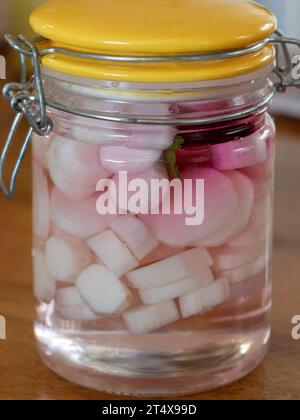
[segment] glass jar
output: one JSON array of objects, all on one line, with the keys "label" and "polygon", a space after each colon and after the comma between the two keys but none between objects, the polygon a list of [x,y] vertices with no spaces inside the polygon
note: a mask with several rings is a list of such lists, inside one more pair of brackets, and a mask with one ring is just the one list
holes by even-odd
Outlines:
[{"label": "glass jar", "polygon": [[[3,92],[17,113],[0,159],[0,188],[11,199],[16,176],[32,134],[33,170],[34,289],[37,305],[35,332],[41,357],[52,370],[77,384],[117,394],[159,396],[176,395],[208,390],[233,381],[247,374],[261,362],[267,350],[270,334],[271,289],[270,262],[272,243],[272,205],[275,149],[275,127],[267,107],[276,92],[298,83],[290,79],[291,62],[277,65],[274,45],[283,45],[285,61],[289,59],[286,43],[300,44],[276,32],[276,19],[268,10],[251,1],[222,0],[182,1],[115,0],[111,2],[96,0],[48,0],[31,16],[31,26],[42,38],[33,41],[7,36],[7,42],[22,55],[22,83],[7,85]],[[4,182],[3,170],[10,144],[23,115],[31,124],[8,186]],[[26,57],[32,58],[35,78],[26,80]]]},{"label": "glass jar", "polygon": [[[127,394],[162,395],[189,393],[218,386],[241,377],[257,366],[266,353],[270,334],[271,287],[269,271],[271,244],[273,177],[275,127],[264,107],[246,117],[219,123],[171,126],[165,125],[124,124],[93,120],[49,109],[54,126],[52,133],[46,137],[33,136],[34,224],[34,280],[38,314],[35,330],[42,359],[57,373],[79,384],[107,391]],[[217,116],[251,107],[259,100],[270,95],[272,84],[268,79],[270,68],[251,74],[214,83],[174,84],[170,85],[98,82],[91,87],[89,80],[43,70],[43,78],[47,100],[94,111],[109,110],[116,116],[123,113],[136,117],[149,116],[188,119],[198,117]],[[172,180],[180,183],[183,192],[170,193]],[[158,196],[152,187],[154,182],[166,182]],[[196,181],[204,180],[204,198]],[[179,203],[189,210],[175,213]],[[127,189],[128,202],[120,196]],[[204,204],[204,222],[200,212]],[[170,209],[165,214],[162,205]]]}]

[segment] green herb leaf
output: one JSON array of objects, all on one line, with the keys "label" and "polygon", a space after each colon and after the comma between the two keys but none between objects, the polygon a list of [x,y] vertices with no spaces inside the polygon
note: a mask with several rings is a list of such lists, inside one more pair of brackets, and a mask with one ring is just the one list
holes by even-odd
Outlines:
[{"label": "green herb leaf", "polygon": [[176,156],[176,151],[182,147],[184,143],[184,139],[182,137],[178,136],[177,136],[172,144],[169,149],[165,151],[165,156],[166,166],[168,170],[169,174],[173,179],[176,178],[181,178],[179,169],[177,165]]}]

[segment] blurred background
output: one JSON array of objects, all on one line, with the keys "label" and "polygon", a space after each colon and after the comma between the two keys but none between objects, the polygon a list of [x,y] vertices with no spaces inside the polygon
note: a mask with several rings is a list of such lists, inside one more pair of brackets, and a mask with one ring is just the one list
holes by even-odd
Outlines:
[{"label": "blurred background", "polygon": [[[9,371],[13,365],[20,384],[19,396],[23,398],[25,391],[36,399],[52,394],[47,380],[43,381],[43,374],[46,379],[48,374],[42,367],[35,355],[32,332],[33,308],[33,296],[31,288],[31,170],[30,150],[27,154],[19,176],[14,201],[8,202],[0,193],[0,311],[9,321],[9,340],[0,347],[0,373]],[[273,322],[277,324],[273,334],[273,345],[274,351],[269,359],[278,365],[276,356],[288,341],[291,319],[299,308],[300,236],[300,189],[299,185],[300,173],[300,90],[291,91],[284,95],[278,95],[272,107],[272,112],[276,120],[278,134],[275,203],[275,244],[273,269],[274,289],[274,307]],[[3,34],[7,32],[18,34],[32,35],[28,25],[29,13],[43,0],[0,0],[0,54],[7,58],[7,81],[17,81],[19,72],[17,56],[11,54],[3,41]],[[277,14],[281,28],[288,36],[300,38],[300,0],[265,0],[261,2],[273,10]],[[13,114],[0,94],[0,150],[10,127]],[[14,382],[8,388],[8,382],[13,380],[10,375],[3,377],[2,386],[0,381],[1,394],[6,389],[6,394],[16,396],[16,386]],[[17,135],[11,151],[11,160],[15,159],[26,129],[25,124]],[[265,387],[266,376],[272,382],[274,364],[267,364],[259,377]],[[29,387],[27,378],[29,370],[34,373]],[[36,366],[40,366],[41,375],[34,376]],[[280,325],[285,336],[277,332]],[[20,372],[24,369],[26,359],[26,370],[22,376]],[[1,90],[6,81],[0,81]],[[20,356],[14,356],[16,347]],[[284,353],[288,361],[289,350]]]}]

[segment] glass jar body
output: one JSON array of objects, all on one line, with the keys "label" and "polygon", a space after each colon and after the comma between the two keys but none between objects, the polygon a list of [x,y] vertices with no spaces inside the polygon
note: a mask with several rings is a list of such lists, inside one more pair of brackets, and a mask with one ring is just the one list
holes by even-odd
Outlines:
[{"label": "glass jar body", "polygon": [[[275,127],[265,108],[246,116],[222,122],[205,124],[137,124],[95,120],[48,108],[48,112],[54,123],[53,132],[47,137],[33,136],[34,279],[37,313],[35,331],[41,356],[50,368],[71,381],[92,388],[120,394],[153,395],[176,395],[208,390],[240,378],[256,367],[266,353],[270,332],[271,287],[270,268],[275,140]],[[271,88],[264,73],[222,83],[160,86],[106,83],[96,86],[89,81],[44,72],[44,83],[48,100],[63,103],[66,107],[104,112],[116,117],[121,115],[188,119],[198,117],[211,117],[246,109],[268,94]]]}]

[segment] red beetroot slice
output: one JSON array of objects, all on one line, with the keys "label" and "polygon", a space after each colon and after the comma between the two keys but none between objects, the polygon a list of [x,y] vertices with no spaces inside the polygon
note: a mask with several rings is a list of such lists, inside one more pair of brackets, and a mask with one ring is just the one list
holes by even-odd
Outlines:
[{"label": "red beetroot slice", "polygon": [[154,233],[159,241],[170,246],[181,247],[197,245],[206,237],[219,231],[227,221],[232,219],[236,211],[238,203],[238,195],[232,181],[225,175],[212,168],[206,167],[201,167],[193,165],[181,171],[182,179],[188,179],[192,180],[192,191],[187,193],[189,201],[195,203],[196,180],[203,179],[205,183],[204,204],[204,221],[201,225],[188,226],[185,219],[191,216],[184,212],[181,214],[175,214],[176,204],[171,196],[171,214],[147,215],[139,215],[144,222]]}]

